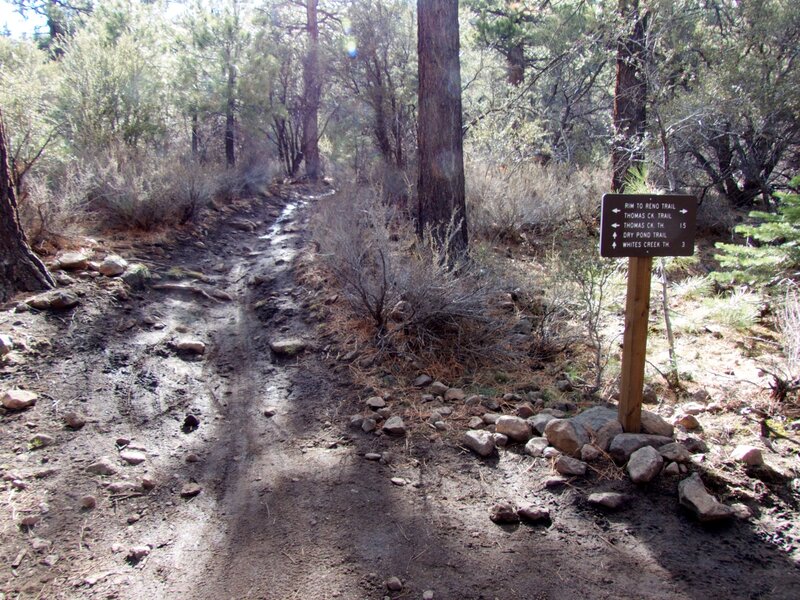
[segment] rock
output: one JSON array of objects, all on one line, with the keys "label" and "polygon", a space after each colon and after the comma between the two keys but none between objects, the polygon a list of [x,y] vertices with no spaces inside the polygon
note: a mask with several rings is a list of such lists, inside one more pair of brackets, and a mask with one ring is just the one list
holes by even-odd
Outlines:
[{"label": "rock", "polygon": [[392,415],[391,409],[387,407],[383,407],[385,408],[381,408],[376,411],[377,415],[378,420],[385,420],[391,417]]},{"label": "rock", "polygon": [[544,450],[548,447],[548,442],[545,438],[539,437],[532,437],[526,444],[524,449],[525,453],[533,457],[542,457]]},{"label": "rock", "polygon": [[419,376],[414,380],[412,384],[414,387],[418,387],[422,388],[427,386],[433,382],[432,378],[429,376],[424,374]]},{"label": "rock", "polygon": [[286,338],[288,339],[275,340],[269,343],[272,350],[276,355],[292,357],[298,355],[306,349],[307,345],[305,342],[297,338]]},{"label": "rock", "polygon": [[750,508],[746,505],[742,503],[733,503],[730,507],[734,514],[737,519],[744,520],[749,520],[752,516],[752,512]]},{"label": "rock", "polygon": [[401,580],[397,577],[390,577],[385,583],[387,590],[392,591],[401,591],[403,587]]},{"label": "rock", "polygon": [[399,477],[395,477],[390,479],[390,482],[394,485],[401,487],[406,485],[407,481],[403,478]]},{"label": "rock", "polygon": [[731,458],[735,461],[750,466],[759,466],[764,464],[762,453],[760,449],[753,446],[745,445],[740,445],[735,448],[731,454]]},{"label": "rock", "polygon": [[504,415],[497,413],[485,413],[482,418],[487,425],[491,425],[496,423],[499,418]]},{"label": "rock", "polygon": [[185,433],[189,433],[194,431],[198,429],[200,425],[200,419],[195,415],[191,414],[187,414],[184,420],[182,427],[182,431]]},{"label": "rock", "polygon": [[480,417],[471,417],[468,423],[468,427],[471,429],[479,429],[479,428],[483,427],[484,423],[483,419]]},{"label": "rock", "polygon": [[8,354],[12,351],[14,346],[12,338],[6,334],[0,334],[0,357],[4,356]]},{"label": "rock", "polygon": [[180,491],[180,496],[183,498],[191,498],[201,494],[202,488],[198,483],[190,482],[183,485]]},{"label": "rock", "polygon": [[133,450],[123,450],[120,454],[120,458],[127,463],[133,465],[137,465],[142,463],[146,461],[146,455],[144,452]]},{"label": "rock", "polygon": [[688,450],[691,454],[704,453],[708,451],[708,445],[704,441],[699,438],[692,436],[688,436],[681,441],[681,442]]},{"label": "rock", "polygon": [[529,419],[535,415],[535,411],[532,405],[526,402],[518,406],[515,411],[516,416],[520,417],[524,419]]},{"label": "rock", "polygon": [[674,432],[673,426],[660,416],[650,411],[641,411],[641,421],[642,431],[646,433],[668,437],[672,437]]},{"label": "rock", "polygon": [[487,410],[495,412],[500,410],[500,403],[494,398],[482,398],[481,403]]},{"label": "rock", "polygon": [[106,489],[109,493],[113,494],[117,494],[134,492],[139,491],[139,486],[133,482],[127,481],[118,481],[109,483]]},{"label": "rock", "polygon": [[364,417],[360,415],[351,416],[349,424],[351,428],[356,429],[361,429],[362,425],[364,421]]},{"label": "rock", "polygon": [[656,389],[650,384],[646,384],[643,389],[643,398],[642,396],[643,403],[650,404],[658,404],[658,397]]},{"label": "rock", "polygon": [[562,455],[555,461],[555,468],[558,473],[568,476],[582,476],[586,474],[587,466],[584,462],[568,456]]},{"label": "rock", "polygon": [[32,549],[36,552],[39,553],[49,550],[52,546],[52,542],[48,540],[36,537],[30,540]]},{"label": "rock", "polygon": [[609,452],[613,459],[620,463],[626,462],[635,451],[646,446],[650,446],[656,449],[673,442],[672,438],[650,434],[622,433],[614,437],[609,447]]},{"label": "rock", "polygon": [[137,562],[149,555],[151,550],[149,546],[144,545],[135,546],[130,548],[126,556],[126,560],[133,563]]},{"label": "rock", "polygon": [[609,421],[598,430],[597,431],[595,436],[594,445],[604,452],[608,452],[612,439],[623,432],[622,424],[615,420],[616,421]]},{"label": "rock", "polygon": [[680,504],[688,509],[702,522],[708,522],[729,519],[734,515],[734,511],[728,506],[721,503],[708,492],[698,474],[694,473],[689,477],[680,482],[678,486],[679,500]]},{"label": "rock", "polygon": [[22,518],[19,523],[21,527],[34,527],[39,524],[42,520],[42,515],[29,515]]},{"label": "rock", "polygon": [[553,459],[560,457],[563,454],[559,450],[551,446],[547,446],[542,452],[542,455],[544,458]]},{"label": "rock", "polygon": [[449,387],[441,382],[440,381],[436,381],[431,384],[429,389],[431,393],[437,396],[444,396],[447,391],[448,391]]},{"label": "rock", "polygon": [[548,509],[540,507],[528,506],[529,507],[524,507],[518,510],[517,513],[522,520],[531,524],[548,524],[551,520],[550,513]]},{"label": "rock", "polygon": [[609,423],[614,423],[618,422],[618,410],[603,406],[596,406],[585,410],[571,419],[572,423],[577,427],[580,426],[589,434],[598,432],[603,427]]},{"label": "rock", "polygon": [[569,478],[559,475],[545,479],[544,484],[545,488],[550,489],[556,489],[564,486],[569,482]]},{"label": "rock", "polygon": [[104,476],[108,476],[113,475],[117,472],[117,468],[109,458],[104,457],[86,467],[86,471],[93,474]]},{"label": "rock", "polygon": [[264,416],[268,418],[271,418],[275,416],[278,412],[278,408],[275,406],[267,406],[263,411]]},{"label": "rock", "polygon": [[597,492],[589,495],[587,499],[588,503],[594,506],[614,511],[624,508],[630,501],[630,497],[624,494],[615,492]]},{"label": "rock", "polygon": [[490,518],[494,523],[501,524],[514,524],[519,523],[520,517],[512,504],[508,502],[501,502],[494,505],[490,508]]},{"label": "rock", "polygon": [[568,393],[573,391],[574,389],[572,382],[568,379],[562,379],[555,382],[555,386],[558,391],[562,393]]},{"label": "rock", "polygon": [[635,483],[647,483],[651,481],[660,473],[663,466],[663,458],[656,449],[650,446],[645,446],[632,453],[629,460],[626,468],[631,480]]},{"label": "rock", "polygon": [[422,595],[423,600],[434,600],[435,596],[435,594],[433,590],[425,590],[423,593],[423,597]]},{"label": "rock", "polygon": [[677,442],[673,442],[660,447],[659,452],[664,459],[678,463],[688,463],[691,458],[691,454],[685,446]]},{"label": "rock", "polygon": [[57,257],[55,268],[70,271],[86,270],[88,267],[88,262],[90,258],[88,254],[81,252],[67,252]]},{"label": "rock", "polygon": [[528,420],[533,429],[541,435],[544,434],[544,431],[547,424],[555,418],[553,415],[546,413],[539,413]]},{"label": "rock", "polygon": [[450,388],[445,392],[444,397],[445,401],[456,402],[464,401],[466,397],[466,393],[462,389],[458,388]]},{"label": "rock", "polygon": [[0,402],[7,410],[23,410],[35,405],[38,398],[36,393],[24,390],[16,389],[12,389],[4,392],[0,398]]},{"label": "rock", "polygon": [[680,465],[676,462],[671,462],[665,467],[663,471],[664,475],[673,476],[677,476],[681,474]]},{"label": "rock", "polygon": [[550,445],[571,456],[579,456],[581,447],[589,441],[583,428],[577,429],[571,420],[563,419],[554,419],[546,424],[544,434]]},{"label": "rock", "polygon": [[494,432],[492,435],[496,447],[506,447],[508,443],[509,439],[505,434]]},{"label": "rock", "polygon": [[40,310],[67,310],[79,304],[79,299],[77,295],[72,292],[64,290],[54,290],[36,296],[27,300],[27,304],[33,308]]},{"label": "rock", "polygon": [[479,455],[483,457],[489,456],[495,452],[495,444],[493,436],[490,432],[483,430],[469,430],[462,436],[462,444]]},{"label": "rock", "polygon": [[507,415],[499,417],[496,423],[496,432],[506,435],[510,439],[517,442],[527,442],[532,436],[531,427],[524,418]]},{"label": "rock", "polygon": [[700,428],[700,423],[696,417],[692,414],[684,413],[680,413],[674,420],[675,425],[683,428],[690,431]]},{"label": "rock", "polygon": [[202,355],[206,352],[206,347],[205,343],[199,340],[189,338],[180,340],[176,344],[176,348],[179,352],[197,355]]},{"label": "rock", "polygon": [[371,433],[377,429],[377,424],[376,419],[369,417],[363,419],[361,426],[362,431],[366,433]]},{"label": "rock", "polygon": [[382,397],[378,396],[374,396],[367,399],[366,403],[367,407],[375,411],[386,407],[386,402]]},{"label": "rock", "polygon": [[43,448],[51,445],[55,443],[55,439],[51,436],[44,434],[40,433],[33,436],[29,443],[31,448],[34,449]]},{"label": "rock", "polygon": [[387,420],[383,426],[382,430],[387,433],[391,435],[405,435],[406,431],[405,425],[401,417],[397,416],[393,416]]},{"label": "rock", "polygon": [[364,456],[365,459],[369,461],[378,461],[382,458],[380,453],[366,453]]},{"label": "rock", "polygon": [[[706,412],[707,408],[706,405],[698,402],[690,402],[685,404],[680,407],[681,412],[686,414],[695,416],[704,412]],[[706,394],[707,397],[707,391]]]},{"label": "rock", "polygon": [[585,462],[591,462],[599,459],[602,453],[599,448],[592,444],[585,444],[581,449],[581,459]]},{"label": "rock", "polygon": [[149,476],[144,476],[141,480],[140,484],[142,489],[146,491],[149,491],[155,488],[157,484],[155,479]]},{"label": "rock", "polygon": [[128,261],[117,255],[109,255],[102,261],[98,267],[98,271],[103,275],[107,277],[113,277],[118,276],[124,273],[128,265]]},{"label": "rock", "polygon": [[129,266],[122,275],[121,279],[132,288],[139,290],[144,288],[151,277],[151,274],[149,270],[144,264],[138,263],[134,263]]},{"label": "rock", "polygon": [[91,510],[95,508],[97,504],[97,500],[95,496],[91,495],[84,495],[80,500],[80,504],[82,508],[87,510]]},{"label": "rock", "polygon": [[84,427],[86,423],[86,419],[80,414],[72,411],[65,414],[63,418],[64,424],[69,428],[74,430],[78,430]]}]

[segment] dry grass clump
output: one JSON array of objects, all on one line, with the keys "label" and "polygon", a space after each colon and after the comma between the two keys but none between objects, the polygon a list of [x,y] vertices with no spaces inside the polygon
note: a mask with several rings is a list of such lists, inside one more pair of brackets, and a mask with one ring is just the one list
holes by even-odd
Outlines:
[{"label": "dry grass clump", "polygon": [[466,164],[468,219],[472,233],[489,240],[516,240],[524,232],[546,234],[567,229],[593,230],[599,217],[600,199],[606,190],[607,174],[601,170],[576,169],[560,165],[543,166],[531,162],[508,166],[495,164],[490,161],[479,161]]}]

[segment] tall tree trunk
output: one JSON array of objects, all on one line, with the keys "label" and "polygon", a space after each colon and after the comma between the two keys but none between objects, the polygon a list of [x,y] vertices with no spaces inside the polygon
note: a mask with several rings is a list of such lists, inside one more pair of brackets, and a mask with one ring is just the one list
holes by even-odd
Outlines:
[{"label": "tall tree trunk", "polygon": [[197,111],[193,109],[191,115],[191,151],[193,159],[197,159],[199,155],[199,119]]},{"label": "tall tree trunk", "polygon": [[619,192],[622,188],[626,177],[631,168],[641,165],[644,159],[644,139],[646,128],[646,108],[647,86],[645,70],[647,49],[646,42],[648,14],[640,15],[639,0],[619,0],[619,9],[626,32],[621,34],[617,43],[617,70],[614,101],[613,121],[615,134],[612,151],[612,189]]},{"label": "tall tree trunk", "polygon": [[6,135],[1,111],[0,114],[0,301],[5,302],[16,292],[25,291],[38,291],[52,288],[54,283],[46,268],[30,248],[19,221],[15,190],[9,165]]},{"label": "tall tree trunk", "polygon": [[319,33],[317,7],[319,0],[306,0],[307,18],[308,52],[304,62],[303,77],[304,85],[303,120],[303,135],[302,142],[306,171],[306,175],[310,181],[315,182],[319,180],[322,174],[318,142],[318,116],[321,94],[319,59]]},{"label": "tall tree trunk", "polygon": [[[467,252],[468,243],[463,160],[461,87],[459,46],[458,0],[418,0],[418,59],[419,63],[418,134],[418,232],[421,236],[429,227],[439,242],[448,242],[450,259],[454,261]],[[449,230],[452,223],[456,230]]]},{"label": "tall tree trunk", "polygon": [[235,153],[236,134],[235,131],[235,118],[236,100],[235,96],[236,74],[236,70],[234,65],[228,64],[227,98],[226,109],[225,143],[226,163],[229,168],[234,167],[236,162]]}]

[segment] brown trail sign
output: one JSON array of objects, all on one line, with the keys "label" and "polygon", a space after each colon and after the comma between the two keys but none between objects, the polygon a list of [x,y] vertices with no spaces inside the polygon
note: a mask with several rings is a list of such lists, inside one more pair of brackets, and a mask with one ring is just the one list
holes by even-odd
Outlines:
[{"label": "brown trail sign", "polygon": [[697,202],[695,197],[686,195],[622,194],[605,194],[602,198],[600,252],[602,257],[629,257],[619,412],[619,420],[625,432],[639,432],[641,425],[641,410],[649,310],[652,257],[689,256],[694,253]]}]

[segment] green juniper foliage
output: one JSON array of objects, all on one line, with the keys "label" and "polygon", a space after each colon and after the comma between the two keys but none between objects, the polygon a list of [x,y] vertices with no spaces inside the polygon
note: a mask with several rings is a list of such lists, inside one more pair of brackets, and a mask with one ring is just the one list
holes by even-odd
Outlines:
[{"label": "green juniper foliage", "polygon": [[[776,213],[752,211],[749,216],[760,221],[754,224],[744,224],[736,227],[736,232],[745,236],[747,240],[745,245],[722,243],[715,244],[722,253],[715,255],[724,271],[715,273],[715,277],[719,280],[746,282],[755,281],[765,282],[785,277],[796,278],[800,264],[800,192],[778,193],[779,202]],[[791,183],[793,190],[800,189],[800,176],[796,176]]]}]

